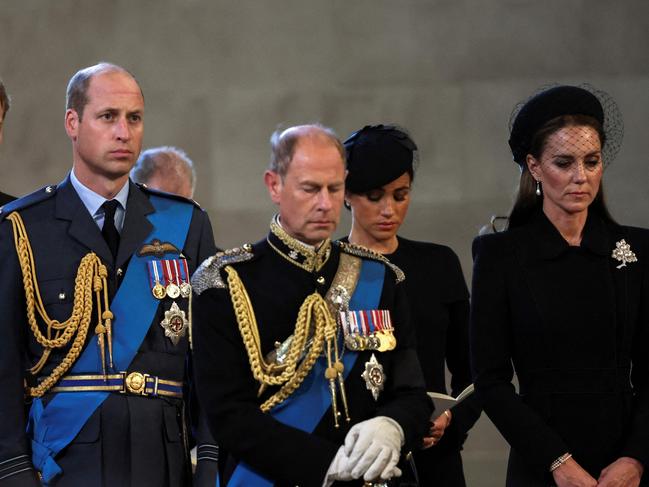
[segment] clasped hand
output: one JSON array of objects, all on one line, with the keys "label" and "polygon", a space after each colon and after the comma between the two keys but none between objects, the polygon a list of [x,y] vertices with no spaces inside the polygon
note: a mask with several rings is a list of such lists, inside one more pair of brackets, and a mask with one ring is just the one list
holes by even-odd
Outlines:
[{"label": "clasped hand", "polygon": [[557,487],[638,487],[643,473],[643,467],[641,463],[634,459],[627,457],[621,457],[604,469],[597,480],[590,475],[572,458],[567,461],[553,472],[554,479],[556,483]]},{"label": "clasped hand", "polygon": [[391,418],[379,416],[354,425],[346,435],[344,444],[339,449],[330,466],[325,479],[324,486],[329,486],[336,480],[347,481],[363,477],[364,481],[384,480],[400,476],[402,471],[396,466],[399,460],[401,447],[404,443],[404,434],[399,424]]},{"label": "clasped hand", "polygon": [[450,425],[451,417],[450,411],[446,411],[441,414],[434,420],[430,421],[430,425],[428,435],[423,438],[423,443],[422,448],[426,449],[438,443],[441,439],[446,429]]}]

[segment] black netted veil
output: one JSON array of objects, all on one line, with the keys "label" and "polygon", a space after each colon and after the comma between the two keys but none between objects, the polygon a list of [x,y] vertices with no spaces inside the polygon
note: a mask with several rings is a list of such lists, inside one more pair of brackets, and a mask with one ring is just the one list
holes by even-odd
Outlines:
[{"label": "black netted veil", "polygon": [[582,84],[578,86],[552,85],[544,86],[531,96],[516,105],[510,118],[509,126],[510,136],[509,143],[513,156],[514,161],[524,169],[526,165],[526,157],[530,150],[532,139],[537,130],[550,120],[563,115],[585,115],[595,118],[602,124],[604,135],[602,147],[602,158],[605,166],[611,163],[617,155],[621,147],[624,133],[624,125],[622,115],[617,104],[609,94],[588,84]]}]

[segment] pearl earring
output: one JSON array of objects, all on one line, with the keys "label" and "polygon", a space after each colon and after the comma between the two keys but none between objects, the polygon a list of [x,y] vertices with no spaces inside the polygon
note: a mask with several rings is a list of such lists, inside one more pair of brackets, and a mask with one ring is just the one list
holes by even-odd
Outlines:
[{"label": "pearl earring", "polygon": [[537,180],[536,183],[536,188],[535,192],[536,196],[541,196],[542,192],[541,191],[541,185],[540,181]]}]

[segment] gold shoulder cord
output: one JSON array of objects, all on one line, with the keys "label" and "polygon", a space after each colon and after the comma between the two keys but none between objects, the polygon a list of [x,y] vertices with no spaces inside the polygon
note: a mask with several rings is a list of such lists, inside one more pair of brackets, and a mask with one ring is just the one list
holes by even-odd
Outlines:
[{"label": "gold shoulder cord", "polygon": [[[109,308],[106,278],[107,270],[97,255],[91,252],[85,255],[80,262],[75,280],[74,299],[72,314],[66,321],[60,322],[49,317],[43,304],[38,283],[33,253],[23,221],[18,212],[13,212],[7,217],[12,223],[16,250],[23,277],[23,283],[26,299],[27,316],[30,328],[36,340],[44,349],[43,354],[29,371],[34,376],[44,367],[53,349],[63,348],[74,338],[70,349],[59,365],[37,387],[27,387],[27,393],[33,397],[41,397],[70,369],[79,356],[85,342],[93,312],[93,291],[96,297],[98,322],[95,329],[102,358],[103,373],[106,374],[105,357],[105,336],[108,342],[109,362],[112,368],[112,325],[113,315]],[[39,329],[36,311],[47,327],[46,335]]]},{"label": "gold shoulder cord", "polygon": [[[285,362],[281,365],[267,363],[262,354],[258,326],[248,294],[236,270],[230,266],[225,267],[231,299],[239,328],[248,356],[254,378],[264,386],[271,385],[282,385],[281,389],[259,406],[263,412],[267,412],[290,396],[301,384],[313,367],[318,357],[326,347],[328,365],[325,375],[331,386],[339,370],[342,371],[342,364],[336,354],[336,360],[332,359],[334,348],[336,348],[336,322],[332,317],[322,296],[315,292],[306,298],[299,310],[293,337]],[[304,347],[309,347],[303,360],[299,363]],[[336,422],[335,397],[332,396],[332,405]],[[313,321],[313,332],[310,331],[310,326]],[[308,341],[312,338],[309,346]]]}]

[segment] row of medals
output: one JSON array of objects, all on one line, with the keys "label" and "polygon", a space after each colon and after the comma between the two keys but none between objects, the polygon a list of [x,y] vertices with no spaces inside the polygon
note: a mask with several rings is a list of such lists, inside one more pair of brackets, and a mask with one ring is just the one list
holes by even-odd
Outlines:
[{"label": "row of medals", "polygon": [[345,338],[345,344],[348,349],[352,351],[359,351],[370,350],[384,352],[393,350],[396,346],[396,339],[391,330],[381,330],[367,335],[363,335],[358,333],[348,334]]},{"label": "row of medals", "polygon": [[185,298],[189,298],[192,292],[191,285],[187,282],[183,282],[179,285],[175,283],[169,283],[166,287],[159,282],[156,282],[152,289],[152,293],[155,298],[159,300],[163,299],[166,296],[172,299],[176,299],[180,297]]}]

